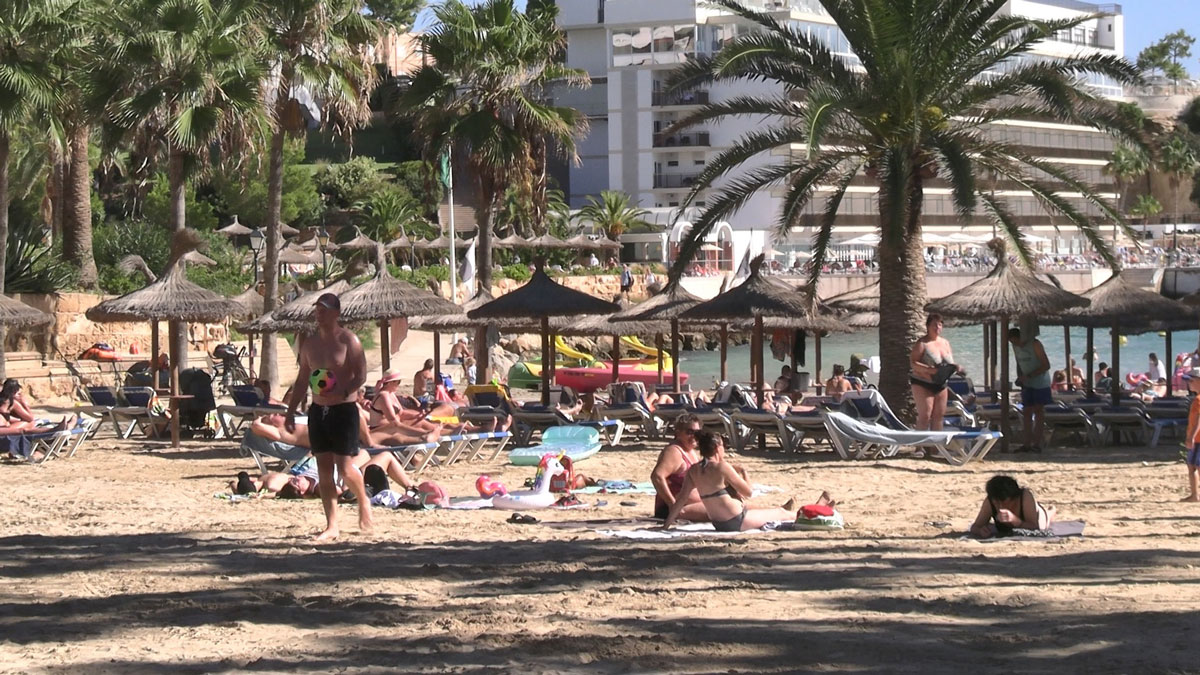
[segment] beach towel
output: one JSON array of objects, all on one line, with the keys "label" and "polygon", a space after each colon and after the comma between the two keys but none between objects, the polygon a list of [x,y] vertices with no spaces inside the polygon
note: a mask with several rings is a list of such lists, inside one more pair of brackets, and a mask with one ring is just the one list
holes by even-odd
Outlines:
[{"label": "beach towel", "polygon": [[1078,520],[1076,521],[1061,521],[1052,523],[1048,529],[1038,530],[1014,529],[1010,535],[985,539],[978,539],[967,534],[960,537],[960,540],[970,540],[988,543],[1010,540],[1052,540],[1067,537],[1082,537],[1086,521]]},{"label": "beach towel", "polygon": [[715,537],[726,538],[761,534],[778,530],[790,530],[794,529],[791,523],[771,522],[758,529],[735,532],[717,532],[711,523],[693,523],[678,525],[668,531],[658,528],[618,529],[601,529],[593,530],[598,534],[608,537],[639,540],[666,540],[686,538],[698,538]]},{"label": "beach towel", "polygon": [[598,480],[596,484],[571,491],[576,494],[596,494],[600,493],[609,494],[656,494],[652,482],[636,482],[624,480]]}]

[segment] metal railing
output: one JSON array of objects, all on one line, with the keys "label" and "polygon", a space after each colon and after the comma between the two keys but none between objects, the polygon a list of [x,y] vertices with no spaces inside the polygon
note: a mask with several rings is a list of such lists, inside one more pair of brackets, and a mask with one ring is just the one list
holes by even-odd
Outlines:
[{"label": "metal railing", "polygon": [[681,133],[669,135],[661,134],[656,134],[653,141],[653,147],[660,148],[680,147],[684,148],[691,147],[708,147],[711,145],[709,132],[705,131],[700,131],[696,132]]},{"label": "metal railing", "polygon": [[704,90],[691,90],[693,91],[673,92],[654,92],[652,95],[652,106],[706,105],[709,103],[709,92]]},{"label": "metal railing", "polygon": [[653,188],[655,189],[691,188],[699,178],[699,174],[654,174]]}]

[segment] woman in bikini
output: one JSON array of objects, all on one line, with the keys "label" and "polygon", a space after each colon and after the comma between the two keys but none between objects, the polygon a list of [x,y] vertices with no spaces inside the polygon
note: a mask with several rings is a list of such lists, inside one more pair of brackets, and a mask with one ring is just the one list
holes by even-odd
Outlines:
[{"label": "woman in bikini", "polygon": [[394,432],[423,436],[435,430],[440,431],[443,426],[427,420],[421,411],[405,408],[400,402],[397,394],[402,377],[397,371],[389,370],[382,375],[375,397],[370,401],[368,425],[372,431],[382,433]]},{"label": "woman in bikini", "polygon": [[[697,452],[695,435],[704,428],[695,414],[683,413],[675,419],[675,438],[660,454],[651,475],[651,481],[656,491],[654,518],[665,519],[682,490],[687,472],[700,458]],[[692,494],[689,502],[682,508],[678,517],[694,522],[708,522],[708,514],[697,494]]]},{"label": "woman in bikini", "polygon": [[0,388],[0,413],[9,423],[24,422],[34,424],[35,419],[24,397],[21,393],[21,386],[18,380],[10,378],[5,380]]},{"label": "woman in bikini", "polygon": [[684,482],[664,522],[664,527],[669,528],[679,517],[684,508],[690,504],[693,493],[699,493],[699,498],[716,530],[724,532],[734,532],[761,528],[766,523],[776,521],[794,521],[799,507],[792,498],[780,508],[756,508],[745,505],[744,501],[752,496],[752,487],[725,458],[724,446],[721,438],[706,430],[701,430],[694,435],[702,459],[687,470]]},{"label": "woman in bikini", "polygon": [[[915,343],[910,354],[912,373],[910,378],[911,388],[918,415],[916,430],[942,430],[948,394],[945,382],[949,375],[945,373],[954,362],[950,344],[942,335],[943,321],[939,314],[929,314],[926,324],[926,335]],[[955,367],[953,372],[963,372]]]},{"label": "woman in bikini", "polygon": [[1057,509],[1039,504],[1031,490],[1020,486],[1011,476],[998,475],[990,479],[986,485],[986,497],[975,520],[970,529],[971,535],[982,539],[1007,536],[1015,529],[1044,530],[1053,524]]}]

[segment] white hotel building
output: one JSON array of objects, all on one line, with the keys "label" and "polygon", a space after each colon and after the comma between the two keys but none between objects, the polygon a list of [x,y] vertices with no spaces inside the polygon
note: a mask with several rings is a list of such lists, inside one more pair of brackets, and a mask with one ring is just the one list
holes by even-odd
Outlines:
[{"label": "white hotel building", "polygon": [[[663,86],[673,68],[693,56],[713,53],[749,25],[728,13],[705,5],[701,0],[559,0],[560,23],[568,36],[567,64],[588,71],[594,83],[590,90],[565,92],[556,97],[558,103],[577,107],[590,117],[590,132],[580,145],[581,165],[559,170],[559,179],[573,209],[582,206],[587,197],[608,189],[626,192],[664,226],[676,220],[674,211],[707,161],[753,127],[754,121],[737,119],[667,136],[661,132],[702,104],[748,93],[769,93],[770,84],[722,84],[682,94],[666,94]],[[995,133],[1035,150],[1037,156],[1072,165],[1079,175],[1115,198],[1111,179],[1101,171],[1115,145],[1108,135],[1081,127],[1056,124],[1013,123],[994,126]],[[1108,15],[1041,44],[1033,59],[1084,53],[1124,54],[1123,19],[1119,5],[1097,5],[1070,0],[1011,0],[1004,11],[1037,18],[1058,18],[1101,13]],[[770,246],[782,254],[808,248],[812,227],[796,227],[785,241],[773,241],[781,195],[764,190],[712,234],[704,255],[725,270],[737,264],[748,246],[755,253]],[[771,11],[777,18],[823,38],[837,52],[854,59],[841,32],[816,0],[743,0],[747,6]],[[1080,241],[1065,227],[1060,233],[1033,197],[1002,181],[993,186],[997,195],[1005,197],[1028,231],[1045,238],[1043,250],[1080,250]],[[936,178],[926,189],[925,225],[927,233],[991,234],[993,225],[981,216],[966,224],[955,215],[948,189]],[[842,205],[834,241],[845,241],[876,230],[875,187],[862,175]],[[674,244],[688,227],[686,213],[671,232],[625,235],[624,242],[634,242],[638,259],[670,261]],[[1113,83],[1098,80],[1088,83],[1105,96],[1120,98],[1124,92]],[[764,164],[779,159],[763,155],[757,162]],[[697,206],[704,206],[705,193],[700,194]]]}]

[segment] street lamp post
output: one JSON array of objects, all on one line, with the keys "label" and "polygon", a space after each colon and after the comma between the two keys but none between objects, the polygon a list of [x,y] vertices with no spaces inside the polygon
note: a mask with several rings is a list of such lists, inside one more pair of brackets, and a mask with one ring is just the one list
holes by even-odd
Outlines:
[{"label": "street lamp post", "polygon": [[326,255],[326,248],[329,242],[330,236],[327,230],[322,226],[318,231],[316,236],[321,253],[322,259],[322,274],[323,286],[327,286],[327,279],[328,271]]},{"label": "street lamp post", "polygon": [[265,244],[265,235],[260,228],[255,228],[249,235],[250,246],[254,254],[254,280],[257,285],[259,275],[259,255],[263,249]]}]

